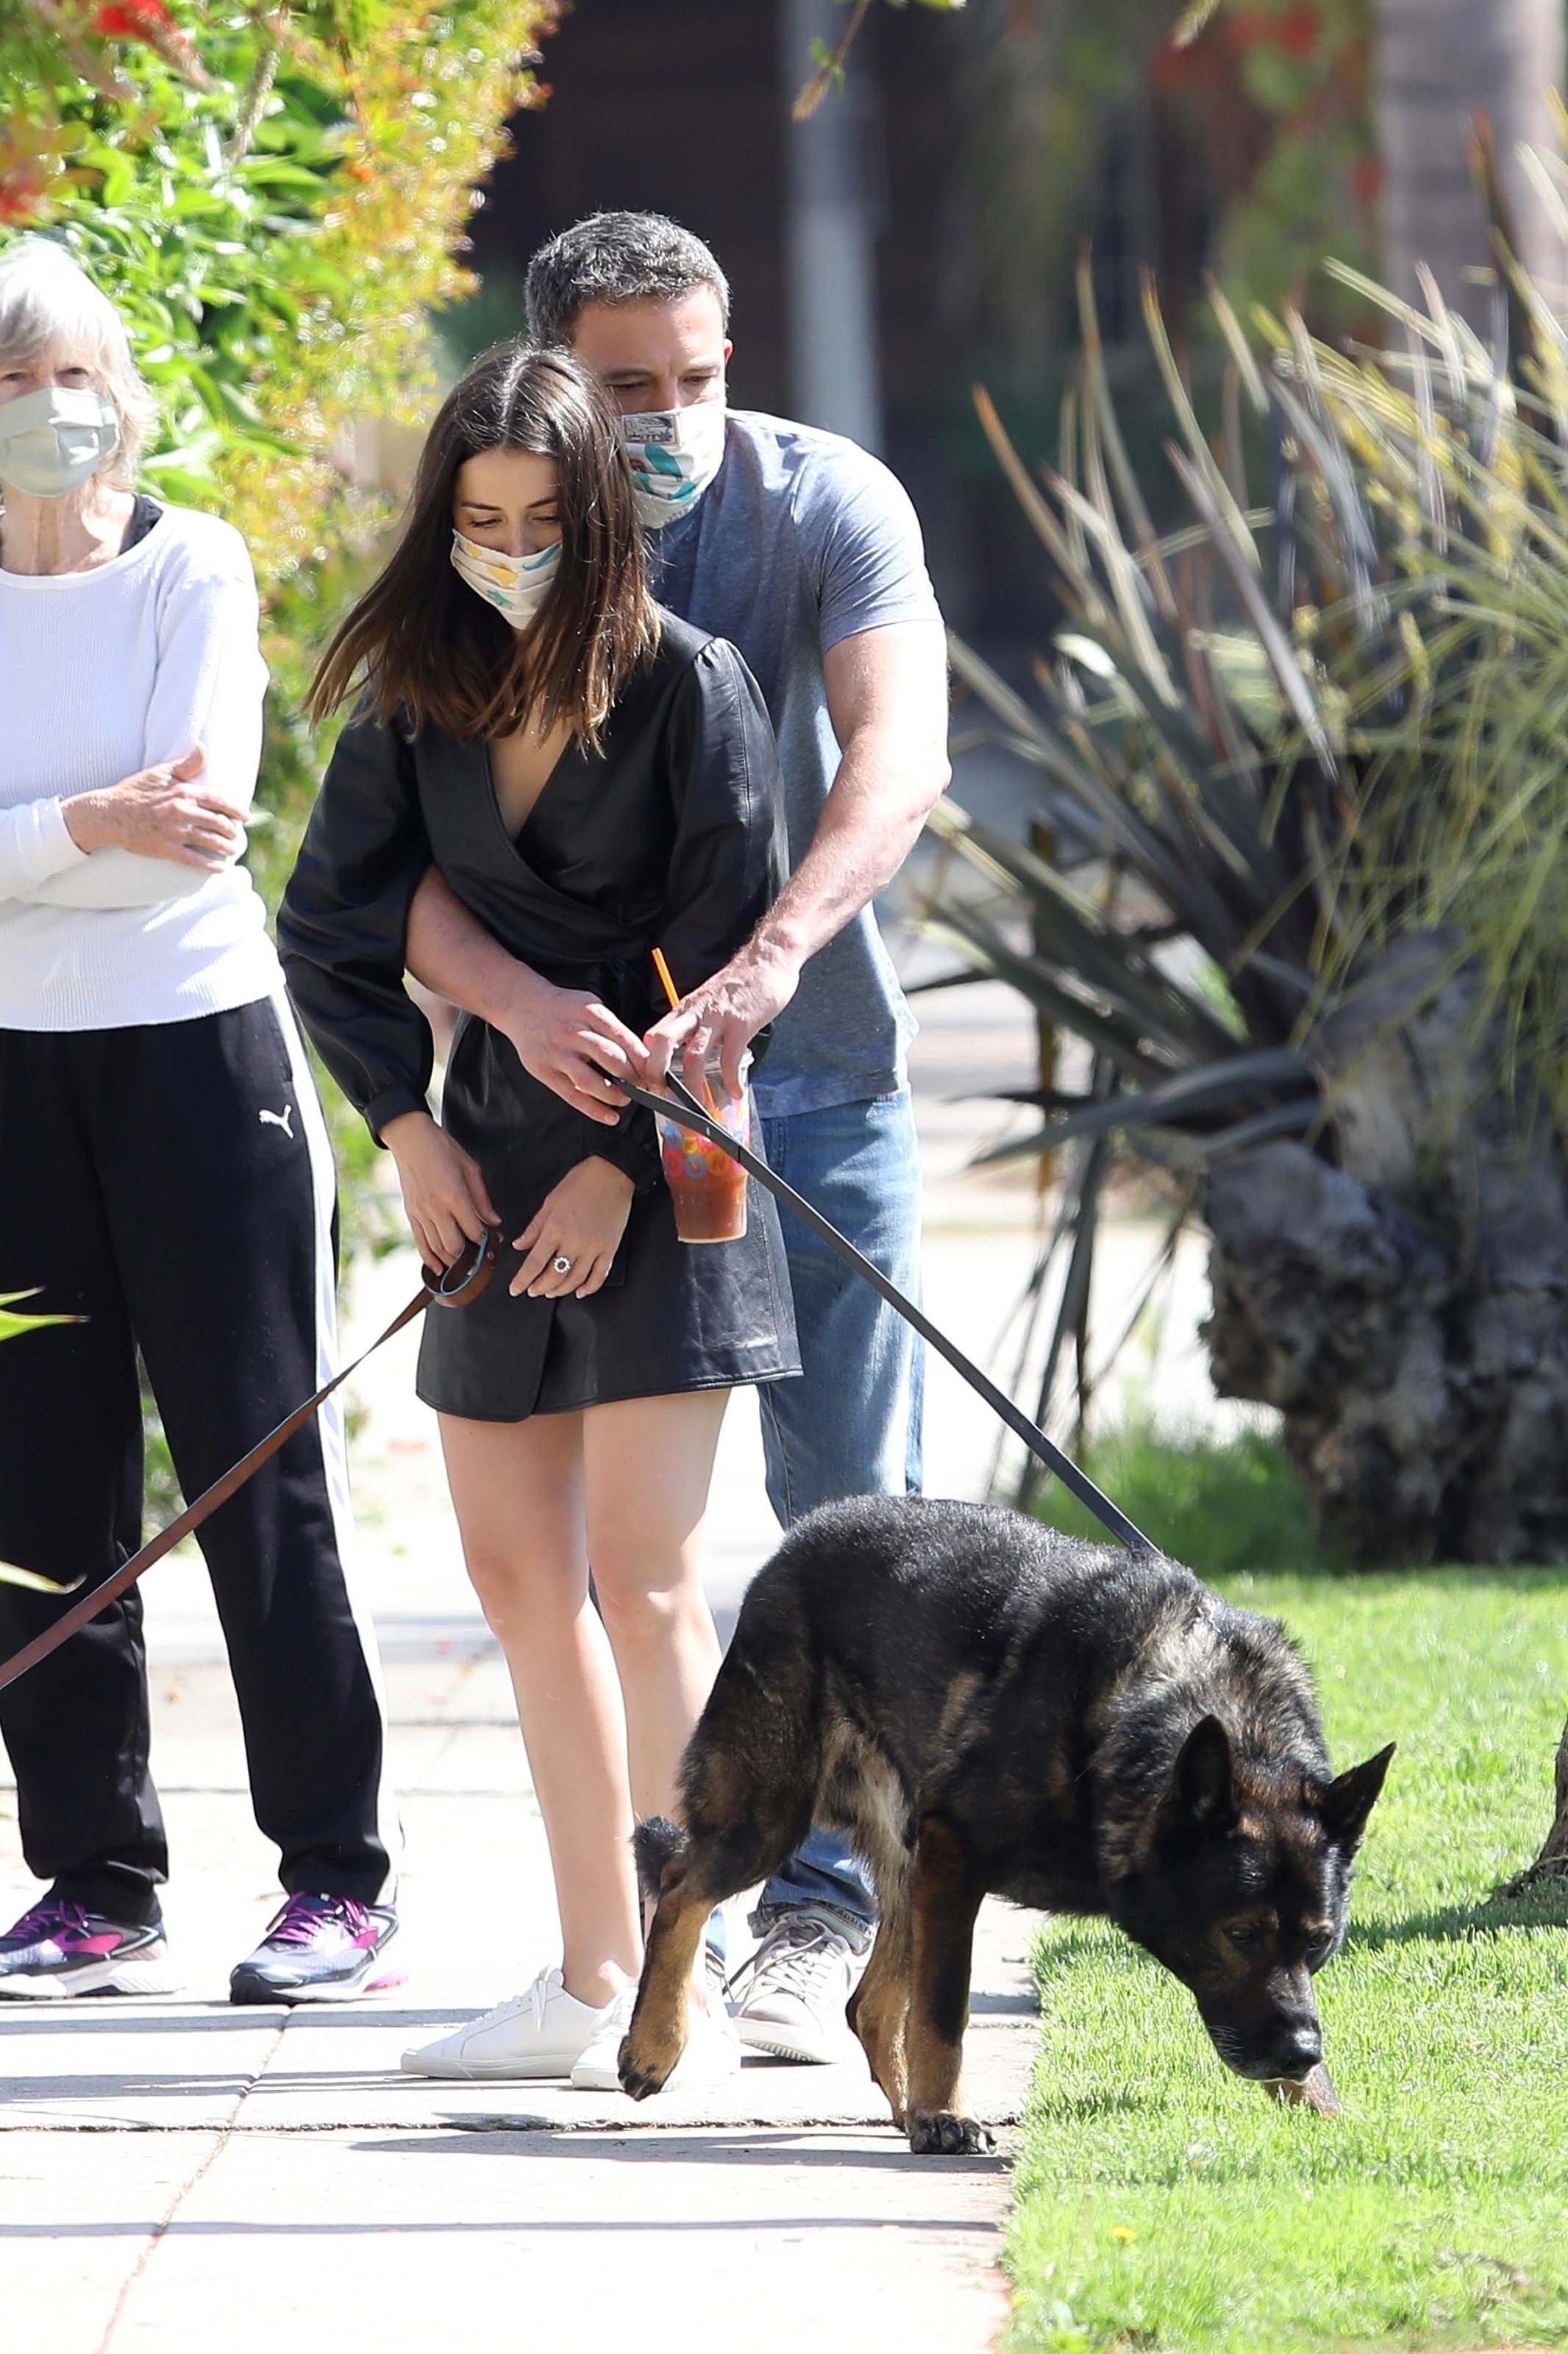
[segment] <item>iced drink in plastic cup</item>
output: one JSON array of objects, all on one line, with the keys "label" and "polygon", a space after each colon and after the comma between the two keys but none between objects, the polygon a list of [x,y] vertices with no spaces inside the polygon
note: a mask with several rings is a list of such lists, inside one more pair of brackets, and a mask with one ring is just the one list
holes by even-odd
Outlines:
[{"label": "iced drink in plastic cup", "polygon": [[[702,1135],[661,1114],[659,1124],[662,1172],[672,1197],[678,1239],[687,1245],[719,1243],[743,1238],[747,1232],[747,1173],[723,1149]],[[746,1085],[751,1057],[743,1058],[741,1093],[736,1097],[727,1093],[716,1060],[706,1066],[704,1087],[694,1090],[701,1103],[742,1146],[749,1144],[749,1100]]]}]

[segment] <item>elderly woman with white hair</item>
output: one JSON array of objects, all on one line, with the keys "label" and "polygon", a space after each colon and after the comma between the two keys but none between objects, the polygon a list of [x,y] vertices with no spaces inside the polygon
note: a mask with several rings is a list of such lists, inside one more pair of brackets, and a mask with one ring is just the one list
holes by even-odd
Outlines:
[{"label": "elderly woman with white hair", "polygon": [[[182,1487],[195,1496],[326,1377],[334,1352],[334,1176],[322,1116],[255,888],[240,860],[259,761],[265,684],[253,572],[242,539],[225,521],[136,494],[138,461],[154,410],[116,311],[61,247],[35,237],[0,258],[0,1291],[38,1288],[32,1307],[76,1319],[0,1350],[0,1556],[64,1581],[103,1578],[139,1544],[143,1501],[139,1353],[160,1409]],[[384,1713],[373,1640],[349,1588],[351,1529],[341,1424],[329,1408],[202,1530],[242,1713],[256,1820],[279,1848],[285,1903],[229,1981],[235,2001],[340,1999],[387,1980],[397,1829],[387,1797]],[[148,1698],[139,1599],[134,1589],[0,1696],[0,1728],[16,1775],[23,1855],[48,1891],[0,1940],[0,1998],[159,1991],[172,1982],[158,1892],[166,1873],[165,1833],[148,1767]],[[33,1637],[61,1605],[0,1585],[0,1658]]]}]

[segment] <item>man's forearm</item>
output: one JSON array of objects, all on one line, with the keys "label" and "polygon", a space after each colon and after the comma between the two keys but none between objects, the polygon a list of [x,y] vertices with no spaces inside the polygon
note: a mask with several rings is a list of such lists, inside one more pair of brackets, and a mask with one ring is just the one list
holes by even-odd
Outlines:
[{"label": "man's forearm", "polygon": [[839,721],[844,753],[809,849],[775,905],[730,962],[648,1034],[650,1077],[660,1082],[675,1052],[692,1057],[717,1051],[729,1087],[742,1085],[742,1050],[791,1002],[804,965],[853,920],[899,869],[950,776],[941,736],[937,731],[872,720],[850,728]]},{"label": "man's forearm", "polygon": [[424,985],[460,1008],[501,1027],[516,1007],[519,990],[539,977],[504,949],[456,896],[439,870],[431,866],[418,886],[410,907],[405,947],[406,968]]},{"label": "man's forearm", "polygon": [[616,1082],[629,1074],[641,1076],[649,1057],[635,1034],[590,992],[557,987],[503,947],[458,899],[434,867],[421,880],[410,907],[404,950],[406,969],[422,984],[508,1037],[528,1074],[594,1122],[613,1128],[626,1100]]},{"label": "man's forearm", "polygon": [[866,728],[851,738],[810,845],[778,900],[758,926],[744,954],[800,967],[848,925],[897,874],[916,843],[929,811],[949,781],[950,769],[941,747],[915,746],[899,731]]}]

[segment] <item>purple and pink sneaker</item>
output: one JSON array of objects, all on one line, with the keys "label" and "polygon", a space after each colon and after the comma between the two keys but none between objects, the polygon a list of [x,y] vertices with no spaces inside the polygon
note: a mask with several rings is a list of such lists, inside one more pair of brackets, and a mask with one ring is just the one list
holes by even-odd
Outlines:
[{"label": "purple and pink sneaker", "polygon": [[51,1896],[27,1910],[0,1939],[0,1999],[58,1999],[88,1995],[156,1995],[175,1991],[179,1982],[168,1968],[166,1942],[162,1923],[132,1927]]},{"label": "purple and pink sneaker", "polygon": [[268,2004],[340,2000],[402,1983],[405,1974],[385,1965],[383,1951],[397,1931],[397,1915],[390,1907],[363,1905],[352,1900],[323,1894],[291,1894],[269,1925],[261,1943],[230,1975],[230,2001],[238,2004]]}]

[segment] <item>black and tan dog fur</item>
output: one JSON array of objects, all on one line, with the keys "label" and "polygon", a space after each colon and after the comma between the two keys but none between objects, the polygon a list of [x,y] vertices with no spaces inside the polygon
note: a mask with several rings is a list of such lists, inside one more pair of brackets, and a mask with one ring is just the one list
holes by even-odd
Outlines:
[{"label": "black and tan dog fur", "polygon": [[624,2090],[640,2100],[663,2085],[684,2043],[690,1978],[712,1905],[778,1871],[815,1822],[838,1827],[871,1869],[881,1914],[874,1952],[848,2010],[874,2076],[916,2152],[969,2152],[989,2145],[960,2089],[973,1925],[985,1893],[1062,1914],[1107,1915],[1191,1988],[1216,2052],[1232,2070],[1320,2107],[1332,2107],[1311,1980],[1344,1936],[1351,1862],[1393,1748],[1333,1778],[1304,1664],[1280,1626],[1228,1606],[1172,1561],[1066,1539],[1001,1509],[914,1499],[867,1498],[825,1508],[797,1525],[747,1592],[731,1648],[682,1766],[679,1826],[660,1822],[639,1830],[640,1862],[659,1891],[639,1996],[619,2062]]}]

